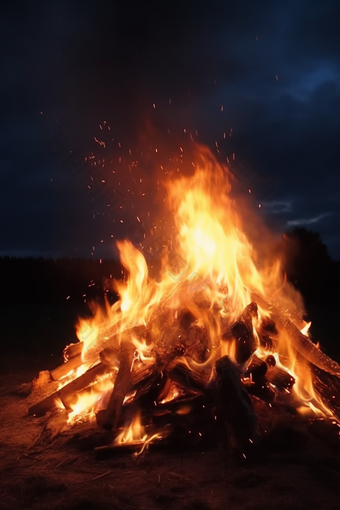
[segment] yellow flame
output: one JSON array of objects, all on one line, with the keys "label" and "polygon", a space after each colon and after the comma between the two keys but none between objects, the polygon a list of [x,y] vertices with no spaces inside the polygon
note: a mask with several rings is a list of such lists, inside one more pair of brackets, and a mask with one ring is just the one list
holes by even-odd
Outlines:
[{"label": "yellow flame", "polygon": [[95,414],[100,408],[104,396],[113,388],[112,378],[106,377],[86,390],[78,394],[74,403],[70,405],[72,411],[69,413],[67,423],[72,424],[78,421],[87,421],[95,418]]},{"label": "yellow flame", "polygon": [[115,444],[137,443],[146,441],[147,435],[145,432],[145,428],[141,425],[141,416],[139,412],[133,419],[129,427],[125,429],[117,436],[115,440]]},{"label": "yellow flame", "polygon": [[[202,360],[202,366],[226,354],[235,360],[237,345],[236,341],[222,342],[222,334],[240,315],[246,306],[252,301],[251,295],[253,291],[270,302],[273,296],[281,309],[303,311],[302,298],[284,279],[279,257],[274,255],[273,240],[264,227],[245,206],[244,202],[231,197],[230,175],[227,168],[218,163],[208,149],[200,147],[195,160],[195,174],[191,177],[179,177],[166,183],[169,210],[178,234],[170,249],[162,246],[160,250],[161,273],[156,280],[150,278],[144,255],[127,240],[117,242],[121,261],[128,274],[127,280],[114,283],[121,299],[106,311],[105,317],[97,311],[92,319],[78,321],[77,336],[84,345],[83,356],[97,346],[101,332],[109,329],[108,339],[112,337],[112,326],[119,333],[138,325],[147,325],[153,342],[152,346],[136,337],[131,339],[138,352],[135,361],[152,362],[157,347],[169,352],[174,348],[176,338],[180,343],[181,333],[175,334],[170,328],[180,310],[189,309],[197,325],[207,330],[207,347],[208,359]],[[278,366],[284,360],[284,368],[297,380],[292,390],[301,404],[327,416],[330,412],[314,390],[310,365],[299,360],[288,336],[280,331],[275,346]],[[139,434],[141,429],[137,419],[118,441],[127,441]],[[73,411],[74,416],[93,406],[98,395],[94,395],[90,404],[79,401]],[[174,399],[178,390],[173,386],[163,402]],[[166,325],[159,322],[158,318],[165,309],[168,313]],[[259,307],[260,318],[270,315],[270,311]],[[257,323],[253,321],[253,331],[258,342]],[[309,323],[301,329],[303,334],[308,335]],[[260,347],[257,352],[260,357],[266,354]],[[168,326],[171,334],[162,334]]]},{"label": "yellow flame", "polygon": [[114,444],[119,445],[129,444],[132,445],[141,446],[141,450],[133,455],[137,456],[140,455],[144,450],[146,446],[155,440],[162,438],[162,434],[158,432],[149,436],[146,432],[144,427],[141,422],[141,414],[142,413],[138,412],[132,421],[130,425],[121,432],[115,439]]}]

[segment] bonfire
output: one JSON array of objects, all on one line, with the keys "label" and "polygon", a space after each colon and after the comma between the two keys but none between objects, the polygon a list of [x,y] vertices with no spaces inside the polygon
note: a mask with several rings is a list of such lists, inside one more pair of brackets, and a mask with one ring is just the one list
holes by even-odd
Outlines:
[{"label": "bonfire", "polygon": [[[165,443],[175,436],[215,437],[225,441],[229,448],[246,456],[258,448],[266,431],[262,416],[267,422],[284,408],[300,416],[340,422],[340,366],[328,357],[309,336],[301,296],[284,278],[279,254],[272,249],[270,236],[262,237],[260,243],[252,231],[249,214],[230,193],[232,179],[227,169],[206,149],[200,147],[191,176],[171,176],[166,183],[168,207],[176,236],[169,239],[153,234],[152,240],[136,246],[127,240],[117,242],[121,262],[126,271],[126,279],[113,283],[120,300],[95,311],[90,319],[79,319],[76,329],[79,342],[67,346],[64,351],[64,363],[50,372],[44,371],[33,381],[29,397],[31,415],[46,416],[51,434],[77,434],[83,437],[101,437],[94,446],[98,456],[122,447],[139,452],[152,444]],[[158,265],[158,274],[152,279],[149,272],[150,262]]]}]

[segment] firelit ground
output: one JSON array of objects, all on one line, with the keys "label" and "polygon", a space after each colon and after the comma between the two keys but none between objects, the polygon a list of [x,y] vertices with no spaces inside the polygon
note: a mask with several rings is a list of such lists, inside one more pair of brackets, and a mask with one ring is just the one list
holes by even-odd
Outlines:
[{"label": "firelit ground", "polygon": [[[32,379],[37,373],[33,361],[25,360],[25,369],[14,360],[6,359],[7,372],[0,376],[0,508],[8,510],[41,509],[58,510],[74,509],[85,510],[120,509],[215,510],[219,509],[266,510],[274,507],[278,510],[309,509],[313,508],[335,510],[339,508],[340,460],[340,442],[337,428],[330,423],[297,419],[287,414],[276,418],[275,427],[263,442],[261,455],[254,461],[231,458],[223,447],[205,451],[199,448],[180,451],[146,451],[139,458],[127,453],[102,461],[96,460],[92,451],[81,452],[76,444],[67,445],[67,436],[61,436],[51,441],[44,427],[47,418],[34,418],[27,416],[27,405],[25,399],[17,394],[17,386]],[[261,416],[262,424],[267,419]]]}]

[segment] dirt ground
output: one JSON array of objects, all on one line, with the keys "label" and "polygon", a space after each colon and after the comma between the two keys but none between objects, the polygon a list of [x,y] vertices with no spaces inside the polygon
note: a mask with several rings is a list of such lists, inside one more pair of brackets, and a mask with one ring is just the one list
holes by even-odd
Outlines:
[{"label": "dirt ground", "polygon": [[340,443],[338,429],[331,423],[306,421],[306,426],[303,431],[294,426],[294,419],[288,424],[284,419],[263,442],[263,454],[253,461],[230,457],[223,448],[203,449],[176,451],[146,451],[138,457],[126,454],[100,461],[95,459],[92,451],[80,451],[75,444],[68,445],[63,435],[51,440],[43,429],[47,419],[28,416],[26,399],[15,392],[17,385],[31,380],[37,372],[12,368],[8,373],[0,377],[0,466],[1,473],[0,490],[0,509],[64,510],[69,509],[123,509],[213,510],[218,509],[268,510],[274,507],[279,510],[314,508],[332,510],[339,510],[340,460]]}]

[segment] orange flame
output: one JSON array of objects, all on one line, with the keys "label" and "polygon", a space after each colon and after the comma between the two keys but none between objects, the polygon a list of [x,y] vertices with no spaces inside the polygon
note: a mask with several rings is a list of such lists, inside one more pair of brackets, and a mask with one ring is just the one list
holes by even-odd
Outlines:
[{"label": "orange flame", "polygon": [[129,427],[123,430],[115,439],[114,444],[119,445],[127,444],[132,445],[141,446],[141,450],[135,453],[135,457],[136,456],[140,455],[144,450],[146,446],[152,442],[157,439],[162,439],[162,433],[156,433],[149,436],[148,435],[145,430],[145,427],[142,427],[140,411],[133,419]]},{"label": "orange flame", "polygon": [[[239,207],[237,199],[231,197],[230,175],[227,168],[218,163],[208,149],[200,147],[195,163],[195,174],[191,177],[180,177],[164,183],[167,190],[168,203],[177,231],[177,237],[171,249],[163,247],[160,254],[161,274],[157,281],[149,278],[148,267],[144,255],[127,240],[117,242],[122,264],[128,271],[128,281],[116,281],[116,287],[121,299],[108,310],[106,319],[98,311],[92,320],[80,320],[77,330],[78,339],[84,343],[84,352],[89,351],[96,345],[101,331],[108,327],[116,326],[118,333],[138,325],[147,325],[151,321],[153,340],[157,349],[160,336],[153,318],[157,312],[165,308],[175,317],[176,313],[185,308],[190,310],[199,326],[205,326],[209,337],[210,363],[218,356],[227,354],[235,360],[236,342],[222,343],[223,328],[232,324],[252,300],[251,293],[255,292],[271,303],[273,295],[282,309],[303,311],[301,295],[284,280],[279,258],[273,255],[273,239],[249,212],[243,205]],[[315,412],[327,415],[331,412],[323,403],[314,390],[309,366],[299,360],[289,338],[280,332],[276,347],[278,364],[284,359],[283,367],[297,380],[292,390],[302,406],[307,406]],[[140,441],[146,441],[141,432],[140,421],[136,419],[129,429],[117,441],[131,441],[138,436]],[[134,337],[133,341],[142,361],[147,361],[149,346]],[[84,409],[92,408],[99,394],[91,396],[91,404],[78,402],[73,412],[74,416]],[[170,350],[173,346],[173,336],[168,345],[162,336],[162,348]],[[262,309],[259,305],[259,319],[270,315],[270,311]],[[256,353],[262,358],[268,353],[259,347]],[[303,334],[308,335],[309,323],[301,330]],[[254,335],[257,339],[256,320],[253,324]],[[256,240],[255,232],[260,232],[261,241]],[[171,397],[175,397],[175,389]]]}]

